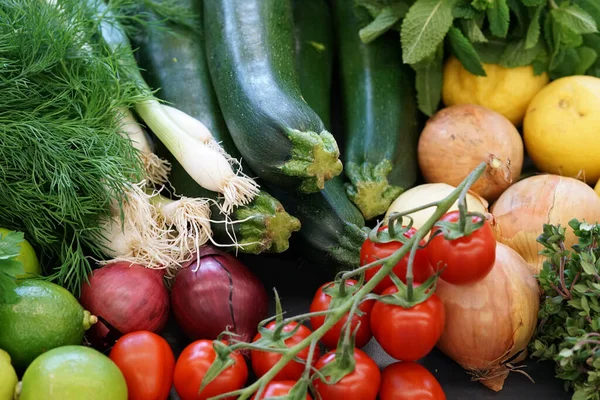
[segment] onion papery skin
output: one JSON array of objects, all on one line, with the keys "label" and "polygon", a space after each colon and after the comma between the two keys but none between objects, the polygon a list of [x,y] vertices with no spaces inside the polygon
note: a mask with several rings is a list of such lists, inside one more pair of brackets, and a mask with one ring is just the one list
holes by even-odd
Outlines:
[{"label": "onion papery skin", "polygon": [[261,282],[247,267],[234,257],[210,245],[200,247],[200,256],[185,265],[177,272],[171,291],[171,303],[175,319],[186,335],[192,340],[206,339],[214,340],[227,329],[238,335],[235,340],[251,341],[257,331],[257,324],[268,316],[268,296]]},{"label": "onion papery skin", "polygon": [[535,330],[539,306],[539,287],[531,269],[517,252],[498,242],[496,249],[496,260],[493,270],[483,280],[468,286],[462,285],[458,286],[439,280],[436,293],[445,305],[446,317],[446,330],[436,345],[441,351],[459,364],[483,384],[494,391],[500,391],[511,368],[504,363],[509,362],[513,365],[525,359],[528,344]]},{"label": "onion papery skin", "polygon": [[[538,253],[544,248],[536,240],[543,231],[543,224],[561,225],[566,228],[569,221],[574,218],[593,224],[600,221],[600,198],[592,188],[577,179],[555,175],[545,174],[526,178],[514,184],[504,192],[492,207],[493,221],[492,225],[496,240],[507,245],[517,251],[533,269],[536,274],[543,268],[544,256]],[[567,228],[565,246],[568,250],[577,243],[577,239],[572,230]]]},{"label": "onion papery skin", "polygon": [[420,168],[426,181],[430,183],[446,183],[456,187],[482,162],[488,163],[488,167],[481,178],[470,189],[489,201],[493,201],[518,178],[522,170],[524,151],[523,141],[518,131],[512,123],[501,114],[481,106],[469,104],[462,104],[445,108],[436,113],[427,123],[419,139],[418,154]]},{"label": "onion papery skin", "polygon": [[[163,329],[168,319],[170,307],[168,291],[163,282],[164,270],[150,269],[138,264],[132,264],[128,262],[113,262],[93,271],[88,283],[84,283],[81,291],[80,304],[93,314],[105,320],[117,330],[110,336],[144,330],[156,333]],[[100,320],[87,331],[86,337],[94,347],[103,348],[111,346],[118,337],[108,339],[109,328]]]}]

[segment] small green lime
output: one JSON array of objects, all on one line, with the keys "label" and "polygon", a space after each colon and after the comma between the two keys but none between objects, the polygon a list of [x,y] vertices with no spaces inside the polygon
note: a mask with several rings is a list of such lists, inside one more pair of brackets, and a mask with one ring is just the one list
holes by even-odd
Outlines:
[{"label": "small green lime", "polygon": [[49,351],[36,358],[27,369],[23,377],[18,400],[127,400],[128,394],[125,378],[115,363],[106,356],[92,348],[81,346],[63,346]]},{"label": "small green lime", "polygon": [[[25,239],[21,244],[21,248],[20,253],[16,260],[23,262],[23,267],[26,274],[18,275],[17,278],[22,279],[35,277],[41,275],[41,269],[38,258],[34,249],[30,243]],[[0,235],[4,236],[12,231],[5,228],[0,228]]]},{"label": "small green lime", "polygon": [[36,357],[47,351],[60,346],[81,344],[85,331],[98,320],[84,309],[70,292],[60,286],[46,281],[34,279],[19,281],[15,290],[18,296],[16,304],[0,304],[0,347],[8,352],[17,371],[23,371]]},{"label": "small green lime", "polygon": [[11,364],[11,360],[9,354],[4,351],[5,350],[0,349],[0,400],[12,400],[15,388],[18,382],[18,379],[15,371]]}]

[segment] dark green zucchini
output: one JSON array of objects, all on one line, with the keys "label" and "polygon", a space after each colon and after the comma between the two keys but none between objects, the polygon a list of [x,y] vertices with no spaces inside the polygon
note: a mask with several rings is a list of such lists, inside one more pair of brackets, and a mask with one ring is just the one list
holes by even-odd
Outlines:
[{"label": "dark green zucchini", "polygon": [[[289,211],[298,216],[302,224],[300,238],[305,249],[302,254],[317,263],[332,268],[333,272],[356,268],[359,264],[360,249],[368,231],[361,213],[351,202],[346,195],[342,178],[338,176],[325,183],[325,188],[320,192],[306,195],[286,193],[282,191],[272,191],[283,203]],[[314,30],[315,26],[330,26],[331,22],[328,18],[328,7],[324,0],[295,0],[295,12],[303,12],[302,18],[295,15],[295,29],[297,41],[297,57],[302,94],[313,108],[318,109],[325,115],[330,115],[330,91],[322,88],[330,88],[332,79],[332,48],[327,30]],[[318,43],[328,43],[323,49],[321,56],[317,57],[310,51],[313,46],[311,41]],[[309,37],[310,34],[311,40],[298,39]],[[310,14],[305,10],[311,10]],[[301,8],[305,5],[306,9]]]},{"label": "dark green zucchini", "polygon": [[315,111],[303,100],[299,86],[295,60],[292,11],[291,0],[204,0],[205,38],[210,72],[222,113],[232,138],[243,157],[257,175],[265,182],[284,189],[309,193],[317,192],[324,187],[324,182],[341,173],[342,168],[337,143]]},{"label": "dark green zucchini", "polygon": [[[202,28],[200,23],[200,32],[192,32],[184,27],[168,26],[171,33],[161,28],[149,26],[135,41],[135,46],[139,48],[138,55],[138,62],[145,71],[144,76],[149,85],[158,90],[157,96],[168,102],[202,122],[230,155],[239,159],[239,154],[229,135],[218,105],[206,63]],[[301,228],[298,219],[287,213],[279,201],[261,189],[260,194],[248,205],[235,208],[230,217],[234,221],[244,221],[230,225],[225,223],[224,217],[216,206],[212,206],[212,227],[215,239],[220,243],[232,244],[230,235],[234,236],[242,252],[256,254],[263,252],[282,252],[288,249],[290,235]],[[193,180],[163,145],[157,140],[156,153],[172,162],[171,183],[179,195],[217,199],[219,194],[204,189]],[[193,0],[186,0],[191,8]],[[201,7],[198,7],[197,12],[201,13]]]},{"label": "dark green zucchini", "polygon": [[402,56],[397,33],[391,32],[380,37],[370,44],[363,44],[358,36],[359,29],[366,24],[362,20],[361,9],[349,6],[348,0],[332,0],[339,74],[341,82],[342,129],[345,137],[344,158],[345,172],[351,183],[347,186],[347,193],[368,220],[386,212],[392,201],[405,190],[415,185],[418,177],[417,145],[421,127],[421,118],[418,110],[413,71],[409,66],[402,63]]}]

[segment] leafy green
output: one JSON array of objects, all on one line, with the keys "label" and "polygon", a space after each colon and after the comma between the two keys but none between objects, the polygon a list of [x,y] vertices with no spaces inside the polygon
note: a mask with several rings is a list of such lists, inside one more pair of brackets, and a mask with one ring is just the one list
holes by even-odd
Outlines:
[{"label": "leafy green", "polygon": [[479,76],[486,76],[486,73],[481,63],[481,61],[475,49],[471,43],[463,33],[458,29],[454,27],[451,27],[448,35],[451,48],[453,52],[467,70],[473,74]]},{"label": "leafy green", "polygon": [[479,24],[475,19],[461,19],[460,22],[462,30],[470,41],[473,43],[484,43],[488,41]]},{"label": "leafy green", "polygon": [[418,104],[421,111],[427,115],[431,115],[437,111],[441,99],[441,95],[443,80],[443,47],[441,44],[433,55],[419,63],[412,66],[416,73],[416,84]]},{"label": "leafy green", "polygon": [[553,17],[565,30],[569,30],[578,34],[593,33],[597,32],[597,25],[595,19],[580,7],[575,4],[564,3],[558,8],[552,9],[551,12]]},{"label": "leafy green", "polygon": [[373,21],[359,31],[359,36],[364,43],[370,43],[395,25],[408,12],[408,6],[403,3],[396,3],[394,5],[383,7],[376,15]]},{"label": "leafy green", "polygon": [[535,11],[531,19],[530,24],[527,31],[525,43],[525,48],[530,49],[534,47],[538,42],[540,36],[541,28],[541,24],[540,19],[543,8],[542,6],[538,6]]},{"label": "leafy green", "polygon": [[508,32],[510,16],[509,8],[507,4],[507,0],[490,0],[490,6],[486,10],[491,32],[495,36],[501,38],[505,38]]},{"label": "leafy green", "polygon": [[530,344],[532,357],[556,361],[556,375],[565,381],[565,388],[574,390],[573,399],[600,400],[600,229],[600,225],[572,220],[568,224],[578,238],[578,244],[569,249],[565,247],[566,228],[560,226],[546,225],[538,240],[544,247],[542,254],[546,257],[543,268],[538,277],[543,294],[539,315],[540,322],[534,338]]},{"label": "leafy green", "polygon": [[507,45],[499,60],[499,64],[507,68],[513,68],[523,66],[531,65],[538,55],[543,49],[541,45],[536,45],[535,47],[528,49],[526,47],[526,40],[521,40],[517,42],[512,42]]},{"label": "leafy green", "polygon": [[16,288],[16,277],[25,272],[21,261],[15,259],[20,254],[21,244],[24,240],[24,234],[20,232],[11,231],[5,235],[0,234],[0,304],[12,304],[16,302],[18,298],[14,289]]}]

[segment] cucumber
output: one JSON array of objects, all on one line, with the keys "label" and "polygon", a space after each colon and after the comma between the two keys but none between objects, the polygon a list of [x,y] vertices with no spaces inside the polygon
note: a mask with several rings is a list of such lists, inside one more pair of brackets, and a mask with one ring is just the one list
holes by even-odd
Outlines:
[{"label": "cucumber", "polygon": [[[342,178],[338,176],[326,182],[323,190],[313,194],[292,194],[281,191],[272,191],[273,194],[281,200],[288,210],[298,216],[302,224],[299,237],[304,250],[302,254],[317,263],[332,270],[332,272],[356,268],[359,264],[361,247],[369,230],[361,213],[347,197]],[[330,91],[322,89],[331,87],[332,75],[332,57],[333,47],[327,30],[313,28],[332,25],[328,18],[328,7],[324,0],[295,0],[295,32],[297,40],[297,64],[299,69],[300,85],[303,95],[315,109],[319,109],[325,115],[330,115]],[[311,50],[314,48],[311,42],[326,43],[323,51],[317,58]],[[302,17],[298,16],[296,12],[302,12]],[[303,39],[311,36],[311,40]]]},{"label": "cucumber", "polygon": [[[207,67],[202,28],[197,32],[192,32],[185,28],[171,25],[169,29],[174,35],[161,28],[150,27],[135,39],[135,46],[139,48],[138,59],[140,66],[145,69],[145,80],[155,89],[159,89],[157,96],[199,120],[206,126],[228,154],[239,159],[239,154],[228,132],[219,107]],[[225,224],[225,217],[216,206],[212,206],[212,228],[215,240],[222,244],[232,244],[231,236],[235,237],[241,252],[255,254],[266,252],[280,253],[288,249],[290,235],[301,228],[298,219],[287,213],[279,201],[262,189],[252,202],[245,206],[236,207],[229,217],[234,221],[239,221],[234,224]],[[218,194],[204,189],[193,180],[163,145],[157,140],[156,153],[168,159],[172,165],[170,180],[177,193],[185,196],[218,199]],[[186,0],[190,7],[196,2]],[[200,13],[201,7],[193,11]]]},{"label": "cucumber", "polygon": [[295,60],[292,9],[291,0],[204,0],[205,39],[211,77],[223,115],[232,138],[243,157],[253,170],[263,181],[286,190],[313,193],[323,189],[325,181],[340,174],[342,170],[337,143],[325,127],[318,114],[302,99]]},{"label": "cucumber", "polygon": [[397,33],[389,32],[369,44],[363,44],[358,36],[359,29],[366,24],[358,13],[363,10],[349,6],[347,0],[331,0],[334,19],[338,65],[341,90],[342,128],[345,136],[344,153],[345,174],[351,182],[347,187],[347,194],[368,220],[385,213],[393,200],[405,190],[415,185],[418,178],[417,146],[422,124],[417,102],[414,73],[410,67],[402,63],[402,56]]}]

